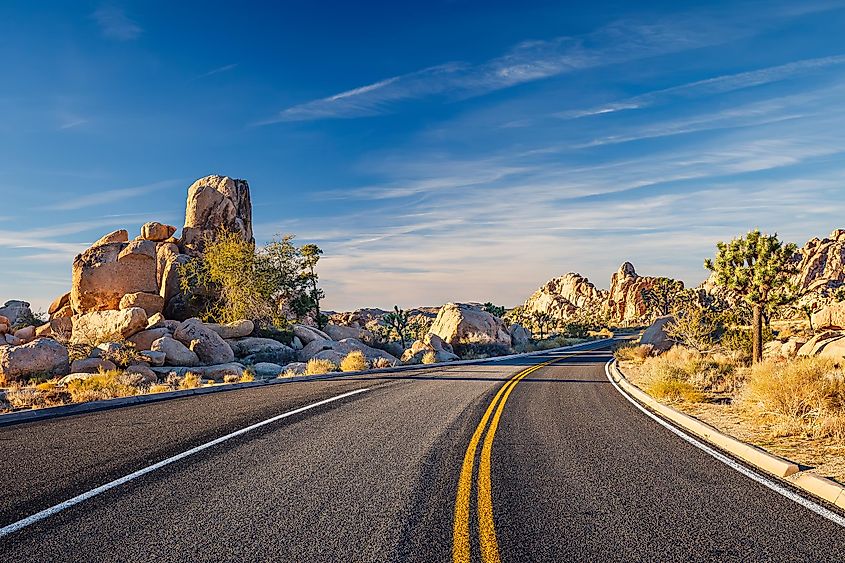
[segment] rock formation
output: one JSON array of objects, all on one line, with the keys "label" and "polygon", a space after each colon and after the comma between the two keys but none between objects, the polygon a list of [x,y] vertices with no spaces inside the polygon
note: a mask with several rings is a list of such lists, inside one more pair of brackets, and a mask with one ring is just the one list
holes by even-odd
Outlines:
[{"label": "rock formation", "polygon": [[575,315],[579,309],[603,302],[607,297],[607,292],[599,290],[586,278],[576,273],[569,273],[563,276],[550,280],[529,297],[524,306],[526,313],[541,312],[547,312],[555,318],[568,318]]},{"label": "rock formation", "polygon": [[185,224],[183,228],[181,245],[184,252],[192,256],[201,254],[206,239],[213,239],[222,228],[240,235],[245,241],[254,242],[252,226],[252,207],[249,186],[245,180],[233,179],[228,177],[212,175],[198,180],[189,188],[187,203]]},{"label": "rock formation", "polygon": [[464,304],[448,303],[442,307],[430,329],[430,333],[438,336],[444,341],[453,346],[460,343],[498,344],[508,347],[512,345],[512,339],[503,320],[475,306]]}]

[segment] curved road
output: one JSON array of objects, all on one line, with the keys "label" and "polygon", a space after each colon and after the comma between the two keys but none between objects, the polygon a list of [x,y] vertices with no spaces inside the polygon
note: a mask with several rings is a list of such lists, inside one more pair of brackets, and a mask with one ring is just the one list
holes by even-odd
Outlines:
[{"label": "curved road", "polygon": [[605,341],[576,354],[560,352],[490,364],[431,368],[425,371],[336,378],[217,393],[0,428],[0,528],[104,484],[219,437],[290,411],[355,391],[360,391],[275,421],[146,474],[0,538],[0,552],[7,561],[444,561],[467,558],[482,561],[843,561],[845,529],[732,470],[671,433],[635,409],[608,382],[603,368],[610,357]]}]

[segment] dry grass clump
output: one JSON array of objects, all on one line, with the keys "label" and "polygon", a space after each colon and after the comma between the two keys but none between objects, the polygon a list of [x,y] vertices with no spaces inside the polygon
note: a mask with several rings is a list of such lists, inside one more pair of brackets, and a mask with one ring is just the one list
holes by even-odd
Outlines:
[{"label": "dry grass clump", "polygon": [[42,383],[35,386],[24,386],[16,383],[6,390],[5,399],[11,408],[16,409],[44,408],[47,407],[59,406],[67,403],[71,400],[69,394],[52,383]]},{"label": "dry grass clump", "polygon": [[328,359],[321,359],[313,358],[307,362],[305,372],[306,375],[318,375],[337,371],[338,366]]},{"label": "dry grass clump", "polygon": [[243,372],[240,377],[239,383],[244,383],[253,382],[255,379],[255,374],[251,369],[247,368]]},{"label": "dry grass clump", "polygon": [[201,384],[201,380],[200,376],[196,373],[192,372],[187,372],[183,377],[179,378],[178,385],[178,389],[182,390],[187,389],[191,389],[199,387]]},{"label": "dry grass clump", "polygon": [[74,380],[68,383],[67,390],[73,402],[83,402],[138,395],[142,391],[137,387],[120,383],[121,371],[113,370],[99,373],[85,379]]},{"label": "dry grass clump", "polygon": [[643,363],[648,358],[654,355],[654,349],[652,345],[626,344],[628,345],[621,346],[614,351],[615,358],[620,361],[631,361],[637,363]]},{"label": "dry grass clump", "polygon": [[742,406],[748,411],[774,424],[772,430],[775,435],[804,435],[817,438],[830,437],[841,440],[845,438],[845,369],[829,358],[807,357],[789,361],[768,360],[753,367],[742,398]]},{"label": "dry grass clump", "polygon": [[423,355],[422,360],[422,364],[433,364],[437,363],[437,358],[436,354],[433,350],[429,350]]},{"label": "dry grass clump", "polygon": [[368,362],[362,351],[354,350],[348,354],[341,360],[340,367],[341,371],[346,372],[350,372],[363,371],[369,368]]},{"label": "dry grass clump", "polygon": [[[694,402],[705,400],[704,392],[723,393],[733,392],[740,388],[743,382],[743,372],[737,368],[736,362],[732,357],[721,354],[705,355],[692,349],[681,346],[675,346],[662,355],[644,358],[641,365],[647,375],[646,390],[658,399]],[[638,357],[639,351],[622,353]]]},{"label": "dry grass clump", "polygon": [[372,367],[375,369],[381,369],[393,367],[393,363],[385,357],[380,357],[375,359],[372,363]]}]

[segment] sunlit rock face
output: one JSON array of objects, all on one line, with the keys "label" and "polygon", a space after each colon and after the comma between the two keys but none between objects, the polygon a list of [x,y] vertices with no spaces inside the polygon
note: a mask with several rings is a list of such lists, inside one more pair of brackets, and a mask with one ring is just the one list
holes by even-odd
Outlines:
[{"label": "sunlit rock face", "polygon": [[536,312],[547,312],[554,318],[566,319],[575,315],[580,309],[596,306],[600,307],[606,300],[607,292],[596,288],[588,279],[576,273],[567,274],[550,280],[529,297],[524,306],[525,311],[530,314]]},{"label": "sunlit rock face", "polygon": [[223,229],[238,234],[247,242],[254,242],[252,223],[252,207],[248,182],[223,176],[211,175],[198,180],[188,189],[185,224],[182,233],[182,248],[184,253],[195,256],[201,253],[205,242],[213,238]]}]

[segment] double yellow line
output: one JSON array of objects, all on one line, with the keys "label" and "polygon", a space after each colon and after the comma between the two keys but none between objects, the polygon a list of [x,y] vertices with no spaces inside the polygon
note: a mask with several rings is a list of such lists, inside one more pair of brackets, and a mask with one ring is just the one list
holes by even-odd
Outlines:
[{"label": "double yellow line", "polygon": [[518,382],[538,370],[578,353],[560,357],[528,368],[514,375],[498,392],[486,410],[471,439],[465,454],[458,484],[453,529],[453,562],[458,563],[467,563],[471,561],[470,509],[471,502],[473,470],[478,446],[488,422],[493,417],[483,442],[478,473],[478,503],[479,539],[483,563],[498,563],[500,558],[493,517],[493,511],[491,477],[491,462],[493,441],[506,401]]}]

